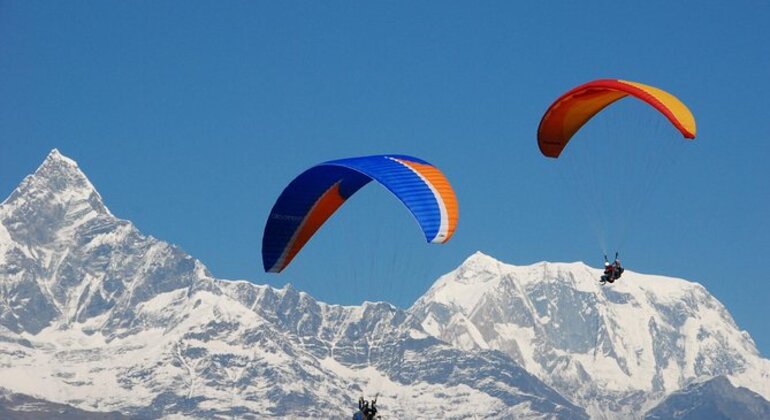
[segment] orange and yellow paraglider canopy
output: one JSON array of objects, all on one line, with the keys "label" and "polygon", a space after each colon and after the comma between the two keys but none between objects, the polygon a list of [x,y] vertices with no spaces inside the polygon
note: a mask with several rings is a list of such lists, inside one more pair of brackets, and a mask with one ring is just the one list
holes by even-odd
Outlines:
[{"label": "orange and yellow paraglider canopy", "polygon": [[609,105],[627,96],[633,96],[649,104],[660,112],[688,139],[694,139],[696,134],[696,126],[694,117],[686,105],[670,93],[655,87],[639,83],[615,79],[602,79],[590,82],[574,88],[557,99],[548,109],[542,118],[538,130],[538,144],[541,151],[547,157],[557,158],[575,133],[594,116]]}]

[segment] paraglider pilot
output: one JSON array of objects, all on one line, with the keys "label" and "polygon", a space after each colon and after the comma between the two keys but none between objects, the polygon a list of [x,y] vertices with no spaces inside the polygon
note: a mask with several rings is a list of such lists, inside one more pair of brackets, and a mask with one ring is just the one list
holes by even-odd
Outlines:
[{"label": "paraglider pilot", "polygon": [[601,283],[604,284],[608,282],[613,283],[621,277],[624,271],[620,261],[617,257],[617,252],[616,257],[612,265],[608,260],[605,254],[604,273],[601,278]]},{"label": "paraglider pilot", "polygon": [[605,260],[604,267],[604,273],[601,277],[601,283],[603,284],[607,282],[611,282],[610,283],[614,282],[614,266],[609,263],[610,262]]},{"label": "paraglider pilot", "polygon": [[616,257],[616,258],[613,263],[614,270],[615,274],[615,280],[619,279],[622,275],[624,271],[624,269],[621,264],[620,260]]},{"label": "paraglider pilot", "polygon": [[377,412],[376,404],[377,398],[371,401],[371,405],[367,400],[360,396],[358,406],[359,404],[359,411],[354,414],[353,420],[371,420],[375,419]]}]

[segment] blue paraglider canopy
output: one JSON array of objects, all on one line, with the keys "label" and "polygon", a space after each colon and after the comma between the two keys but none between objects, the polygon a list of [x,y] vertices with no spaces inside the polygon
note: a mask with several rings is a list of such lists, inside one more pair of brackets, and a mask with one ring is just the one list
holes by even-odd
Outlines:
[{"label": "blue paraglider canopy", "polygon": [[284,189],[269,214],[262,241],[262,253],[264,269],[268,272],[280,272],[287,266],[312,236],[335,211],[352,195],[372,180],[376,181],[393,193],[409,210],[418,222],[429,243],[444,243],[453,235],[458,219],[458,205],[453,189],[441,171],[424,160],[406,155],[376,155],[329,161],[312,167],[298,176]]}]

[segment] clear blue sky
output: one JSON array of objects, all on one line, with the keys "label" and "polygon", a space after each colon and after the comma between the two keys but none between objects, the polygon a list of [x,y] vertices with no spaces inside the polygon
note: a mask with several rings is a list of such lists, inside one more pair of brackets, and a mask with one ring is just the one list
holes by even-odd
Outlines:
[{"label": "clear blue sky", "polygon": [[[536,148],[535,131],[542,112],[559,93],[579,83],[602,77],[617,77],[654,84],[674,92],[688,104],[698,120],[699,136],[645,207],[624,253],[625,261],[635,271],[679,276],[702,283],[728,307],[740,326],[752,333],[764,355],[770,354],[770,284],[766,268],[770,251],[769,192],[770,110],[770,4],[766,2],[592,2],[590,8],[582,2],[376,2],[80,2],[0,1],[0,194],[4,197],[55,147],[78,161],[116,215],[133,221],[144,232],[176,244],[206,263],[216,276],[280,285],[290,282],[324,300],[345,303],[385,299],[407,307],[439,274],[449,271],[477,249],[513,264],[582,260],[598,266],[600,253],[581,212],[574,211],[562,179]],[[460,223],[455,237],[446,246],[426,245],[411,217],[383,189],[370,185],[342,209],[281,276],[261,273],[260,246],[265,219],[276,197],[293,176],[313,164],[330,159],[376,153],[412,153],[441,167],[453,183],[460,200]]]}]

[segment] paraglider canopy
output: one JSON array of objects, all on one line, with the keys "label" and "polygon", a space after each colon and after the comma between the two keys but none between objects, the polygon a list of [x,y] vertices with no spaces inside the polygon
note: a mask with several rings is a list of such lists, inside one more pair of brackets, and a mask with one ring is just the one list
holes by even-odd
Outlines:
[{"label": "paraglider canopy", "polygon": [[376,155],[329,161],[312,167],[298,176],[284,189],[269,214],[262,241],[263,266],[266,272],[279,272],[283,270],[327,219],[350,197],[370,181],[375,180],[394,194],[409,210],[416,219],[429,243],[443,243],[449,240],[455,231],[458,219],[458,206],[454,191],[446,178],[438,168],[421,159],[404,155]]},{"label": "paraglider canopy", "polygon": [[557,99],[548,109],[542,118],[538,130],[538,145],[544,156],[557,158],[575,133],[595,115],[611,104],[627,96],[632,96],[646,102],[664,115],[685,138],[694,140],[696,133],[696,126],[694,117],[686,105],[673,95],[658,88],[639,83],[615,79],[601,79],[584,84],[569,91]]}]

